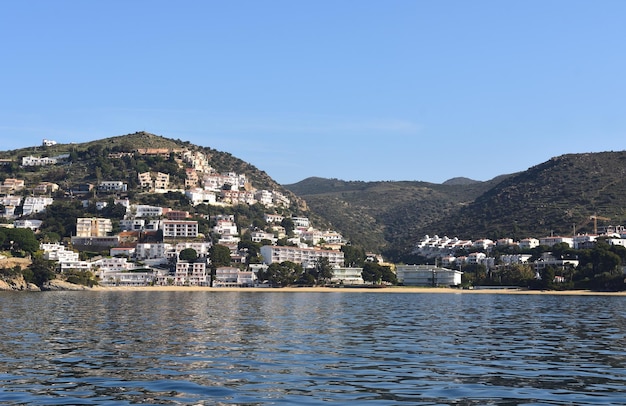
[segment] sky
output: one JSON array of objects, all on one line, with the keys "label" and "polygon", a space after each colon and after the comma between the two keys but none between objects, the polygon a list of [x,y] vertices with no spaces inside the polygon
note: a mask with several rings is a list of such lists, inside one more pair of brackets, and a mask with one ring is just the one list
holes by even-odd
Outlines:
[{"label": "sky", "polygon": [[457,176],[485,181],[499,175],[522,171],[561,154],[626,150],[626,1],[529,0],[519,1],[416,0],[214,1],[109,0],[105,1],[33,0],[0,2],[0,151],[40,145],[44,138],[62,143],[83,142],[143,131],[231,153],[261,169],[281,184],[291,184],[312,176],[363,181],[422,181],[440,183]]}]

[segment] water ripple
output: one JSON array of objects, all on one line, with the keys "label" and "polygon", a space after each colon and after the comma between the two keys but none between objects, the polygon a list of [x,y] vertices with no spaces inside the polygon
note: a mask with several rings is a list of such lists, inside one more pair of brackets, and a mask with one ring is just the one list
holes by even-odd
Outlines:
[{"label": "water ripple", "polygon": [[40,294],[0,294],[0,304],[5,315],[0,339],[3,362],[0,366],[0,402],[4,404],[100,404],[104,405],[157,404],[199,405],[232,404],[242,405],[347,403],[432,405],[443,404],[474,405],[515,405],[554,404],[590,405],[623,403],[623,391],[626,386],[626,325],[622,310],[626,300],[621,297],[590,297],[357,293],[213,292],[48,292]]}]

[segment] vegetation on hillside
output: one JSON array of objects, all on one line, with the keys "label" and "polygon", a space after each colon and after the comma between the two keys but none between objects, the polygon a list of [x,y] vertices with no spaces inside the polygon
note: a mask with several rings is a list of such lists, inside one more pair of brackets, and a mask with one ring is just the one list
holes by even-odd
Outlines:
[{"label": "vegetation on hillside", "polygon": [[626,199],[626,151],[562,155],[517,174],[503,175],[486,182],[479,182],[458,178],[440,185],[423,182],[347,182],[335,179],[310,178],[286,187],[305,199],[311,211],[324,216],[351,241],[373,250],[383,251],[390,260],[401,262],[406,259],[416,241],[427,234],[455,236],[465,239],[498,238],[509,237],[514,239],[586,232],[593,233],[593,216],[610,220],[600,220],[600,225],[623,224],[626,220],[626,210],[623,203]]}]

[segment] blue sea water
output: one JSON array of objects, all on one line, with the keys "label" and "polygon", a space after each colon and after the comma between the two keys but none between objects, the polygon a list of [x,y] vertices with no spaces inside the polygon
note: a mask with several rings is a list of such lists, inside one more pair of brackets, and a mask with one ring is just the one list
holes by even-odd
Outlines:
[{"label": "blue sea water", "polygon": [[452,404],[465,405],[589,405],[626,403],[626,297],[588,296],[350,292],[284,292],[273,290],[266,292],[84,292],[0,293],[2,324],[0,331],[0,404],[83,405],[177,404],[181,405],[362,404],[385,405],[401,404],[420,405]]}]

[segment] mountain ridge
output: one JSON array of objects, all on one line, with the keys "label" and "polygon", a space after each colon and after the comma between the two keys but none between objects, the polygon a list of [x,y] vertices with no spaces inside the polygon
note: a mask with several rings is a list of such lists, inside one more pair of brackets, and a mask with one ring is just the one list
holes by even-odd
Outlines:
[{"label": "mountain ridge", "polygon": [[[2,167],[7,178],[19,173],[32,183],[43,181],[73,183],[128,177],[130,167],[117,167],[103,157],[103,152],[127,152],[142,148],[184,148],[205,152],[215,170],[246,173],[255,186],[275,188],[284,192],[296,203],[292,208],[295,213],[306,214],[321,224],[337,229],[353,244],[375,252],[383,252],[396,261],[401,259],[424,234],[444,234],[468,239],[508,237],[518,239],[535,236],[576,232],[592,232],[590,217],[599,216],[615,224],[626,222],[626,211],[623,204],[626,199],[626,151],[615,151],[560,155],[517,173],[500,175],[486,181],[478,181],[463,177],[452,178],[440,184],[421,181],[349,181],[312,177],[293,184],[281,185],[262,170],[226,152],[144,132],[137,132],[83,143],[27,147],[10,151],[0,151],[0,158],[13,160]],[[70,163],[35,170],[19,168],[19,158],[31,154],[50,156],[70,154]],[[184,174],[179,171],[172,159],[153,160],[154,168],[171,169],[174,182],[183,182]],[[75,159],[79,154],[84,160]]]}]

